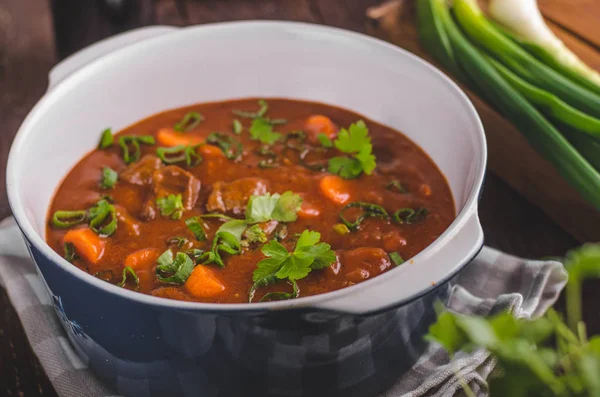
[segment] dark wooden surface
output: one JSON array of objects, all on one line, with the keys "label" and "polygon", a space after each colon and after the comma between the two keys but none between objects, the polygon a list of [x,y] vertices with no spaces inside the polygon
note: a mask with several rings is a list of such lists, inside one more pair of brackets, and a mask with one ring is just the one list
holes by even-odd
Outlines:
[{"label": "dark wooden surface", "polygon": [[[45,90],[47,74],[53,63],[93,42],[117,33],[141,26],[155,24],[183,25],[246,19],[272,19],[306,21],[336,26],[365,33],[365,9],[380,2],[376,0],[152,0],[106,1],[117,6],[109,8],[103,0],[52,0],[49,4],[44,0],[0,0],[0,165],[0,218],[10,214],[6,197],[4,170],[10,143],[20,123],[29,110]],[[561,255],[576,245],[575,241],[538,209],[492,174],[488,174],[481,202],[480,214],[488,245],[516,255],[535,258],[550,255]],[[18,319],[8,300],[4,290],[0,289],[0,396],[57,396],[28,343]],[[595,303],[600,298],[599,283],[585,287],[586,320],[591,324],[591,331],[600,332],[600,321]],[[540,0],[541,4],[545,2],[564,27],[564,16],[561,12],[569,0]],[[575,29],[580,36],[589,37],[583,25]],[[600,8],[594,8],[597,16]]]}]

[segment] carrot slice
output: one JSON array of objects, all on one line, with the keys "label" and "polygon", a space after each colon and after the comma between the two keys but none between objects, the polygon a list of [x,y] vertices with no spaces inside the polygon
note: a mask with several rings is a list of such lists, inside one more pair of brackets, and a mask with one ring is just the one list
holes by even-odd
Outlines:
[{"label": "carrot slice", "polygon": [[161,253],[158,249],[154,248],[147,248],[138,250],[128,255],[125,260],[125,267],[130,267],[136,271],[143,270],[147,270],[151,268],[154,264]]},{"label": "carrot slice", "polygon": [[350,199],[350,194],[347,188],[345,181],[341,177],[333,175],[327,175],[320,180],[320,189],[323,195],[333,202],[342,205],[347,203]]},{"label": "carrot slice", "polygon": [[225,287],[209,268],[203,265],[197,265],[194,269],[185,284],[186,291],[191,295],[197,298],[208,298],[213,297],[221,293],[225,290]]},{"label": "carrot slice", "polygon": [[195,145],[203,143],[204,139],[198,136],[187,134],[182,133],[178,132],[171,128],[160,128],[157,133],[157,140],[160,145],[170,147],[182,145]]},{"label": "carrot slice", "polygon": [[225,157],[221,149],[215,146],[211,145],[201,145],[197,150],[200,154],[208,159],[219,158],[223,158]]},{"label": "carrot slice", "polygon": [[322,115],[314,115],[309,117],[306,121],[305,126],[306,131],[312,135],[316,136],[320,133],[326,134],[329,138],[333,138],[337,134],[338,130],[337,126],[333,122],[329,117]]},{"label": "carrot slice", "polygon": [[97,263],[104,253],[105,245],[105,241],[99,237],[96,233],[89,228],[80,228],[76,229],[70,230],[65,234],[63,242],[72,244],[76,252],[85,260],[93,264]]},{"label": "carrot slice", "polygon": [[314,218],[318,217],[321,215],[321,211],[317,207],[312,204],[305,201],[303,201],[300,209],[297,214],[298,214],[298,217],[305,219]]}]

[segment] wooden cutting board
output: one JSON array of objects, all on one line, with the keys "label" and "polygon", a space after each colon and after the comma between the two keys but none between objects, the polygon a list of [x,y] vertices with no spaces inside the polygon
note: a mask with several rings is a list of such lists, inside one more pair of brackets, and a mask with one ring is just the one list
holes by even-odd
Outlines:
[{"label": "wooden cutting board", "polygon": [[[488,169],[504,180],[545,212],[555,221],[581,242],[600,241],[600,212],[590,205],[558,173],[551,164],[541,157],[528,143],[522,134],[491,107],[461,84],[457,82],[467,94],[475,106],[484,124],[488,147]],[[366,10],[369,23],[368,29],[371,34],[395,44],[411,52],[441,68],[419,44],[416,26],[415,0],[392,0],[381,5]],[[600,19],[600,0],[573,0],[582,6],[588,3],[590,19],[585,19],[593,31],[583,30],[577,36],[568,32],[556,24],[549,21],[551,27],[567,45],[585,61],[595,68],[600,68],[600,52],[596,47],[595,40],[600,42],[600,35],[593,35],[594,30],[599,31],[598,19],[592,22],[595,14]],[[545,13],[545,7],[564,21],[565,13],[556,7],[553,1],[540,0],[540,6]],[[500,206],[497,211],[504,211]]]}]

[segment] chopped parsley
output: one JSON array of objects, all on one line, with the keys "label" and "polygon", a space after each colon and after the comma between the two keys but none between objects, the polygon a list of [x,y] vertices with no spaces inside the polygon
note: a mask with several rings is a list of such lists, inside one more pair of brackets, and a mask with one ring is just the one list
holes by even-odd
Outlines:
[{"label": "chopped parsley", "polygon": [[204,229],[200,221],[200,217],[196,216],[194,217],[188,218],[185,222],[188,228],[194,235],[197,241],[205,241],[207,237]]},{"label": "chopped parsley", "polygon": [[126,283],[128,278],[132,279],[137,289],[138,286],[139,288],[139,278],[136,273],[134,269],[128,266],[124,268],[122,274],[122,279],[117,285],[120,287],[124,287]]},{"label": "chopped parsley", "polygon": [[334,174],[337,174],[346,179],[352,179],[357,177],[363,173],[370,175],[376,167],[375,157],[372,153],[372,148],[371,139],[368,134],[368,128],[364,122],[361,120],[351,125],[348,129],[341,129],[334,143],[334,147],[347,155],[334,157],[329,160],[328,171]]},{"label": "chopped parsley", "polygon": [[206,142],[209,144],[214,145],[220,148],[224,154],[227,159],[231,160],[238,160],[242,155],[243,151],[243,147],[240,141],[229,135],[217,132],[213,132],[207,137]]},{"label": "chopped parsley", "polygon": [[173,244],[177,246],[177,248],[182,248],[190,242],[187,238],[179,236],[176,236],[169,239],[168,239],[167,243],[169,244]]},{"label": "chopped parsley", "polygon": [[324,148],[332,148],[333,146],[333,142],[326,134],[322,133],[318,133],[317,138],[321,144]]},{"label": "chopped parsley", "polygon": [[199,145],[190,146],[184,145],[179,145],[172,147],[161,147],[157,148],[156,153],[159,158],[166,164],[173,164],[181,162],[185,162],[186,166],[192,167],[197,166],[202,160],[202,156],[198,154],[197,149]]},{"label": "chopped parsley", "polygon": [[176,220],[181,218],[184,210],[181,193],[176,195],[170,194],[168,196],[159,198],[155,201],[160,211],[162,216],[167,217],[171,217],[171,219]]},{"label": "chopped parsley", "polygon": [[285,222],[294,222],[297,218],[297,213],[300,209],[302,203],[302,199],[299,195],[295,194],[290,191],[286,191],[281,195],[277,193],[273,194],[267,193],[261,196],[252,196],[248,203],[246,211],[246,220],[250,223],[259,223],[274,220]]},{"label": "chopped parsley", "polygon": [[104,167],[102,171],[102,176],[101,187],[104,189],[110,189],[114,187],[118,179],[118,173],[109,167]]},{"label": "chopped parsley", "polygon": [[243,130],[243,126],[241,122],[237,119],[234,119],[232,123],[232,128],[234,133],[237,135],[241,134]]},{"label": "chopped parsley", "polygon": [[74,247],[72,243],[65,243],[64,246],[64,257],[68,262],[73,263],[73,262],[76,257]]},{"label": "chopped parsley", "polygon": [[281,139],[283,135],[279,133],[273,131],[273,127],[271,123],[261,118],[257,118],[253,120],[253,121],[249,130],[253,140],[256,140],[268,145],[270,145]]},{"label": "chopped parsley", "polygon": [[257,224],[256,224],[249,227],[245,230],[244,235],[249,243],[263,243],[267,242],[267,236],[264,230]]}]

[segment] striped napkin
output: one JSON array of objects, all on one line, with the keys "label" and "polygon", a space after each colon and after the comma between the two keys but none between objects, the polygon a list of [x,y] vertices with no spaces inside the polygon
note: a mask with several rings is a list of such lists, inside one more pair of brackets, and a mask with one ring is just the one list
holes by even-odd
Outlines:
[{"label": "striped napkin", "polygon": [[[60,397],[101,397],[116,396],[115,392],[100,382],[77,356],[58,320],[48,293],[30,258],[14,219],[10,218],[0,222],[0,286],[4,287],[19,316],[31,345]],[[454,311],[480,315],[492,314],[502,310],[510,310],[515,316],[528,318],[539,316],[555,302],[566,282],[568,276],[559,262],[523,260],[485,247],[474,261],[462,271],[447,305]],[[393,387],[377,397],[412,397],[431,396],[450,397],[458,394],[462,389],[457,377],[467,382],[478,397],[488,396],[487,378],[495,367],[495,360],[483,348],[470,353],[457,353],[451,362],[448,356],[439,346],[432,344],[408,374],[399,379]]]}]

